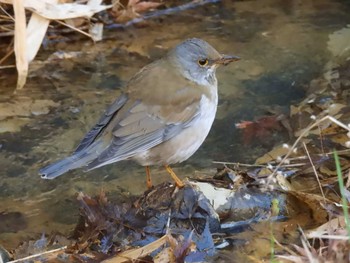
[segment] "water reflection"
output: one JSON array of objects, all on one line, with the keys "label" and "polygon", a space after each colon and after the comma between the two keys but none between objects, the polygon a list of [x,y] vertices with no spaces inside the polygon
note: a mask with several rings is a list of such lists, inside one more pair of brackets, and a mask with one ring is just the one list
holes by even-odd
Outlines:
[{"label": "water reflection", "polygon": [[[36,171],[46,163],[59,159],[69,154],[111,101],[118,96],[122,86],[138,69],[163,55],[167,50],[186,38],[197,37],[205,39],[220,51],[239,55],[243,60],[236,64],[222,69],[218,72],[220,99],[217,119],[206,142],[192,158],[174,169],[179,176],[192,175],[194,171],[213,168],[210,160],[251,162],[276,143],[289,139],[286,133],[275,133],[267,145],[260,141],[243,146],[240,131],[236,130],[234,124],[242,120],[251,120],[277,105],[287,113],[290,103],[303,97],[303,86],[321,72],[330,55],[327,49],[328,34],[344,27],[350,20],[349,13],[350,7],[341,1],[274,1],[246,1],[236,2],[228,1],[191,10],[170,17],[155,19],[142,26],[131,27],[127,29],[106,32],[106,40],[96,45],[88,41],[63,44],[65,52],[72,52],[73,58],[66,60],[53,60],[48,64],[33,63],[33,71],[26,87],[15,96],[11,95],[16,76],[7,70],[0,78],[1,131],[8,131],[0,134],[0,230],[0,243],[10,248],[16,246],[21,239],[52,230],[69,231],[76,220],[78,212],[74,202],[76,191],[83,191],[91,195],[103,188],[108,192],[118,191],[119,187],[134,193],[141,193],[145,188],[143,168],[131,162],[123,162],[105,167],[83,174],[80,170],[71,172],[53,181],[43,181]],[[152,168],[153,180],[158,183],[169,179],[163,169]],[[42,51],[38,60],[45,59],[59,48],[56,44]],[[16,222],[15,227],[6,222]]]}]

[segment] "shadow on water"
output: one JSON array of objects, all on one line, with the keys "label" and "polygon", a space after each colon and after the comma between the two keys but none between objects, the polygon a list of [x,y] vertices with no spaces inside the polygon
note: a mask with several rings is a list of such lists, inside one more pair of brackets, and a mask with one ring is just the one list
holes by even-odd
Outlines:
[{"label": "shadow on water", "polygon": [[[77,191],[93,194],[103,188],[112,194],[120,187],[132,193],[141,193],[145,188],[144,169],[131,162],[122,162],[85,173],[80,170],[72,172],[53,181],[43,181],[36,171],[45,164],[68,155],[74,148],[87,130],[94,124],[108,104],[120,93],[120,89],[133,74],[143,66],[160,57],[169,49],[182,40],[191,37],[199,37],[205,39],[220,51],[238,55],[243,58],[239,63],[224,68],[218,72],[220,100],[217,119],[207,140],[197,153],[185,163],[174,167],[177,173],[184,176],[193,175],[194,171],[214,167],[211,160],[242,162],[251,162],[276,144],[289,139],[286,130],[276,133],[266,141],[255,141],[248,145],[242,145],[241,131],[235,129],[235,124],[243,120],[250,120],[266,114],[267,110],[277,106],[287,113],[290,104],[303,98],[305,86],[317,75],[322,74],[323,68],[329,57],[327,49],[328,35],[350,23],[349,6],[345,1],[322,0],[316,3],[309,1],[247,1],[235,2],[227,1],[148,21],[146,25],[130,27],[124,30],[111,30],[106,33],[106,40],[95,45],[87,40],[76,43],[62,43],[49,45],[37,59],[45,61],[51,54],[59,49],[76,54],[76,58],[69,60],[57,60],[47,64],[33,63],[37,69],[32,72],[25,89],[15,96],[11,95],[16,76],[13,71],[3,71],[0,80],[0,109],[12,107],[16,112],[1,118],[0,151],[0,243],[13,248],[21,240],[32,234],[57,230],[67,233],[76,221],[78,213],[74,200]],[[158,183],[170,180],[162,169],[153,168],[153,182]],[[25,227],[4,227],[5,223],[13,220]]]}]

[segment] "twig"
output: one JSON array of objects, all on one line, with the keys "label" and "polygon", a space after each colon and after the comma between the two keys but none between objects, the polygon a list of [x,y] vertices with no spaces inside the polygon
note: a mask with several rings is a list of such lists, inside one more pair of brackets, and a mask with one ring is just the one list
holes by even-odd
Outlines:
[{"label": "twig", "polygon": [[319,177],[319,176],[312,160],[306,145],[304,141],[303,143],[303,146],[306,152],[309,159],[309,161],[311,165],[316,178],[321,192],[322,196],[324,200],[325,203],[326,201],[323,189],[320,182]]},{"label": "twig", "polygon": [[228,165],[226,164],[231,165],[246,167],[266,167],[266,165],[251,164],[247,164],[234,162],[230,162],[216,161],[212,161],[212,163],[219,164]]},{"label": "twig", "polygon": [[321,127],[318,125],[319,132],[320,138],[320,144],[322,153],[324,153],[324,149],[323,136]]},{"label": "twig", "polygon": [[[287,161],[303,160],[308,159],[308,157],[304,155],[305,156],[300,156],[287,159],[289,160]],[[328,152],[326,153],[314,154],[314,156],[318,156],[333,155],[333,152]],[[339,150],[338,153],[346,153],[350,152],[350,149],[347,149],[343,150]],[[272,161],[270,162],[272,163],[276,163],[278,162]]]},{"label": "twig", "polygon": [[0,66],[0,71],[2,69],[15,68],[16,68],[16,65],[6,65],[4,66]]},{"label": "twig", "polygon": [[290,254],[295,256],[297,255],[294,251],[290,249],[286,246],[282,245],[275,237],[274,240],[275,244],[276,244],[281,248],[286,251]]},{"label": "twig", "polygon": [[336,235],[324,235],[320,234],[320,235],[315,234],[314,236],[313,234],[313,238],[327,239],[342,240],[349,240],[349,237],[348,236]]},{"label": "twig", "polygon": [[36,254],[23,258],[7,262],[10,263],[14,263],[26,261],[40,256],[53,253],[63,250],[67,248],[67,246],[63,246],[65,247],[62,247],[55,249],[43,252]]},{"label": "twig", "polygon": [[13,22],[15,22],[15,18],[11,15],[0,5],[0,9],[10,18],[11,18]]},{"label": "twig", "polygon": [[[212,163],[218,164],[231,165],[245,167],[256,167],[263,168],[267,167],[267,165],[249,164],[237,163],[231,162],[227,162],[213,161]],[[290,168],[303,166],[306,164],[304,163],[298,163],[296,164],[286,164],[281,167],[287,168]],[[274,167],[273,164],[272,167]],[[289,160],[291,160],[290,158]]]},{"label": "twig", "polygon": [[162,16],[169,15],[182,11],[198,7],[206,4],[219,2],[222,0],[202,0],[198,1],[194,0],[194,1],[179,6],[166,9],[157,11],[151,12],[142,16],[131,20],[124,24],[114,24],[106,26],[106,28],[112,29],[117,28],[125,28],[130,26],[144,21],[150,19]]},{"label": "twig", "polygon": [[322,122],[326,120],[329,120],[341,127],[349,131],[350,131],[350,127],[342,123],[333,117],[328,115],[318,120],[314,123],[309,126],[309,127],[305,129],[290,148],[288,152],[280,162],[277,166],[273,172],[269,177],[267,184],[270,184],[272,179],[276,174],[283,164],[293,152],[296,147],[299,143],[302,138],[314,128],[320,124]]},{"label": "twig", "polygon": [[13,30],[6,32],[2,32],[0,33],[0,37],[14,36],[14,31]]},{"label": "twig", "polygon": [[11,51],[7,53],[4,57],[0,59],[0,64],[1,64],[10,56],[14,53],[14,49],[13,48],[10,50]]},{"label": "twig", "polygon": [[[347,177],[347,181],[345,186],[346,188],[346,189],[350,187],[350,168],[349,170],[346,177]],[[338,153],[339,155],[339,152]]]},{"label": "twig", "polygon": [[130,249],[116,255],[111,258],[101,261],[101,263],[113,263],[132,262],[138,262],[138,260],[137,259],[145,256],[158,249],[162,246],[166,244],[168,237],[167,235],[163,235],[162,237],[142,247],[135,249]]},{"label": "twig", "polygon": [[92,39],[94,38],[89,34],[77,28],[66,23],[59,20],[54,20],[57,22],[67,27],[80,33]]},{"label": "twig", "polygon": [[[215,161],[214,161],[211,162],[215,164],[231,165],[245,167],[260,167],[262,168],[266,167],[266,164],[248,164],[236,162]],[[290,158],[289,157],[288,162],[308,159],[308,157],[304,155],[305,156],[301,156]],[[280,167],[293,167],[298,166],[305,165],[305,163],[302,163],[298,164],[283,165]],[[329,152],[325,153],[319,154],[313,154],[316,156],[333,155],[333,152]],[[347,153],[350,152],[350,149],[347,149],[343,150],[339,150],[338,152],[339,154],[343,153]],[[280,163],[278,162],[273,160],[267,163],[271,164]]]},{"label": "twig", "polygon": [[306,237],[304,232],[300,226],[298,228],[301,234],[301,241],[306,255],[309,260],[310,263],[318,263],[318,260],[314,258],[314,257],[311,252],[311,246]]}]

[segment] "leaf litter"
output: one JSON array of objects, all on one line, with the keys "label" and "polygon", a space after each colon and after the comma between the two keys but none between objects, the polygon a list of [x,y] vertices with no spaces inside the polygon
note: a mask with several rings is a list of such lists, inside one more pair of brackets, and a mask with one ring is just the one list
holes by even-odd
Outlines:
[{"label": "leaf litter", "polygon": [[[307,92],[307,97],[297,105],[291,105],[290,114],[286,120],[297,139],[292,145],[288,144],[280,145],[256,160],[256,171],[249,174],[267,187],[281,188],[287,193],[304,202],[305,206],[309,207],[313,223],[297,229],[301,239],[294,241],[291,245],[278,243],[280,249],[273,257],[280,262],[349,262],[350,248],[349,236],[347,232],[343,213],[341,209],[341,198],[339,190],[337,174],[332,152],[336,149],[340,157],[340,164],[345,182],[349,182],[350,165],[350,95],[349,97],[350,87],[349,79],[350,63],[348,55],[349,46],[348,27],[330,35],[329,48],[336,57],[336,62],[343,61],[340,65],[332,61],[326,64],[324,75],[310,82]],[[265,131],[261,133],[262,127],[269,127],[269,121],[265,124],[247,121],[238,125],[242,130],[242,137],[253,136],[262,138],[272,135]],[[230,167],[240,167],[240,164],[226,163]],[[347,199],[349,183],[344,190]],[[248,130],[252,123],[256,126],[253,130]],[[250,139],[245,141],[250,143]],[[260,119],[264,121],[264,117]]]}]

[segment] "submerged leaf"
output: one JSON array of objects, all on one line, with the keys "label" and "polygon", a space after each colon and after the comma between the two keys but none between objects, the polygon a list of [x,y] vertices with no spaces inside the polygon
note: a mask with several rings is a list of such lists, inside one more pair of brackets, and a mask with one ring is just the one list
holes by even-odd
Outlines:
[{"label": "submerged leaf", "polygon": [[255,139],[263,140],[270,136],[272,132],[277,130],[281,130],[282,128],[280,121],[279,116],[264,116],[253,122],[249,121],[243,121],[240,123],[235,124],[236,128],[242,129],[243,133],[243,140],[244,144],[248,144],[252,142],[254,138]]},{"label": "submerged leaf", "polygon": [[329,35],[328,48],[331,52],[332,52],[333,56],[341,56],[347,54],[349,54],[350,50],[350,46],[349,42],[350,36],[350,27],[348,26],[347,26]]}]

